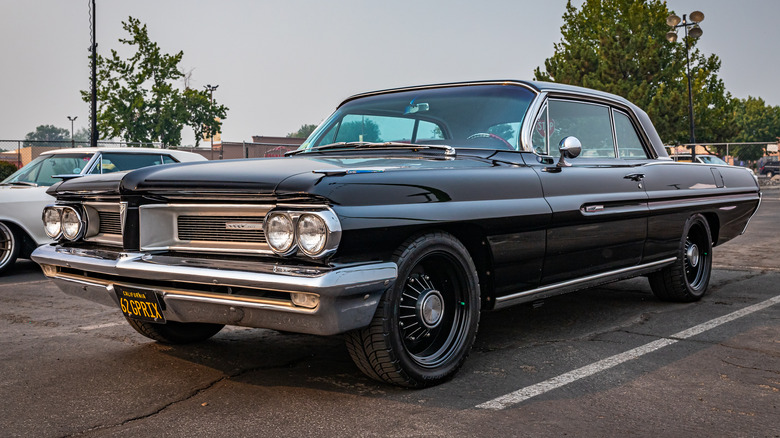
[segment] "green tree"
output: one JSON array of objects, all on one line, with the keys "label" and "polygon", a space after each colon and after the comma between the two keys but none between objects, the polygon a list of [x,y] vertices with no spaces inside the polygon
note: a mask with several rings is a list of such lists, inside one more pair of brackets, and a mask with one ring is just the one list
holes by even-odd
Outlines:
[{"label": "green tree", "polygon": [[298,131],[286,134],[286,138],[307,138],[317,127],[317,125],[311,124],[303,124]]},{"label": "green tree", "polygon": [[[585,0],[580,9],[573,7],[570,1],[567,3],[561,42],[554,44],[555,53],[545,61],[545,70],[535,69],[536,80],[559,82],[592,88],[623,96],[647,111],[664,143],[687,143],[689,139],[689,127],[685,45],[679,42],[671,43],[664,38],[669,29],[665,21],[670,12],[662,0]],[[695,47],[696,39],[689,38],[697,140],[712,142],[729,141],[737,132],[733,119],[734,101],[717,75],[721,63],[716,55],[705,56]]]},{"label": "green tree", "polygon": [[[776,142],[780,137],[780,107],[767,105],[763,99],[750,96],[746,99],[740,99],[735,106],[735,121],[740,133],[734,137],[734,142]],[[757,145],[742,145],[733,147],[733,154],[741,160],[756,160],[765,155],[765,148]]]},{"label": "green tree", "polygon": [[5,161],[0,161],[0,181],[4,180],[6,178],[16,171],[17,169],[15,165],[9,162]]},{"label": "green tree", "polygon": [[[135,48],[135,53],[127,59],[121,58],[113,48],[110,57],[98,56],[97,63],[97,97],[99,106],[97,118],[98,131],[102,138],[121,138],[129,142],[160,142],[166,145],[176,146],[181,144],[181,132],[184,126],[192,127],[197,145],[204,134],[211,135],[221,131],[221,120],[226,117],[227,107],[212,102],[208,91],[186,88],[182,91],[174,86],[175,82],[185,77],[185,73],[178,67],[183,55],[182,50],[173,55],[162,53],[157,43],[150,40],[146,25],[142,25],[138,19],[129,16],[128,21],[122,23],[124,29],[130,36],[126,39],[118,39],[121,43]],[[90,93],[82,90],[82,99],[90,102]]]},{"label": "green tree", "polygon": [[64,128],[60,128],[53,125],[40,125],[35,128],[35,131],[28,133],[25,137],[25,147],[32,146],[46,146],[65,147],[66,145],[62,142],[70,140],[70,131]]}]

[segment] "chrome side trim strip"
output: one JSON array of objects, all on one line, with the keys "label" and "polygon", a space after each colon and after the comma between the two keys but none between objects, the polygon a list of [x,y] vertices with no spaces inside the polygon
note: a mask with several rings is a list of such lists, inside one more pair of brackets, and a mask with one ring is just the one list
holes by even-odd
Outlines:
[{"label": "chrome side trim strip", "polygon": [[650,211],[654,211],[688,207],[693,207],[705,205],[710,205],[716,202],[720,203],[741,202],[760,200],[759,192],[743,194],[726,194],[703,197],[687,197],[678,199],[656,200],[651,199],[648,203]]},{"label": "chrome side trim strip", "polygon": [[638,272],[652,270],[674,262],[677,258],[668,258],[662,260],[603,273],[549,285],[496,298],[495,310],[525,301],[530,297],[535,298],[536,295],[553,295],[583,288],[592,283],[613,278],[624,278]]}]

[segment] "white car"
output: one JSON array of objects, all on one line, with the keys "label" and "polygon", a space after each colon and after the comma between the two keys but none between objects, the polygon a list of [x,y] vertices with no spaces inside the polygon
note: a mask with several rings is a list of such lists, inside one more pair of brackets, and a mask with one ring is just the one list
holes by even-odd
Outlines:
[{"label": "white car", "polygon": [[18,257],[27,258],[37,246],[53,241],[45,234],[41,220],[41,215],[44,207],[54,202],[54,198],[45,193],[48,187],[60,181],[57,176],[77,176],[125,171],[153,165],[207,160],[199,154],[176,150],[143,148],[70,148],[44,152],[37,158],[11,175],[0,183],[0,276],[10,269]]}]

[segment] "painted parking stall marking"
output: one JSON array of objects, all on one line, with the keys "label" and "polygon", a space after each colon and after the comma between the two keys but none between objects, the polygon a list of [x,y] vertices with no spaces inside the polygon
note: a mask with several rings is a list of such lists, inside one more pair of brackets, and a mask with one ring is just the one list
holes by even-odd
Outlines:
[{"label": "painted parking stall marking", "polygon": [[478,405],[475,408],[484,409],[501,410],[587,377],[614,367],[628,361],[697,335],[724,324],[780,303],[780,295],[767,300],[695,326],[672,335],[668,338],[660,339],[625,352],[607,358],[594,363],[544,381],[518,390]]}]

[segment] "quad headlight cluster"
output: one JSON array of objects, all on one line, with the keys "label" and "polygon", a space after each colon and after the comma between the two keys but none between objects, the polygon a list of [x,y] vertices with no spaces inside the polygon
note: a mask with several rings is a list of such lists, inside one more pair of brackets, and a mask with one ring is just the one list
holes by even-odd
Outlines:
[{"label": "quad headlight cluster", "polygon": [[42,217],[44,224],[46,234],[53,239],[58,239],[62,237],[70,241],[74,241],[82,237],[86,228],[86,223],[80,212],[76,208],[69,206],[61,206],[54,205],[45,207]]},{"label": "quad headlight cluster", "polygon": [[284,256],[294,255],[298,250],[308,257],[319,258],[327,256],[336,250],[341,236],[340,222],[334,213],[330,210],[312,211],[296,211],[274,210],[267,214],[264,223],[264,231],[268,245],[276,254]]}]

